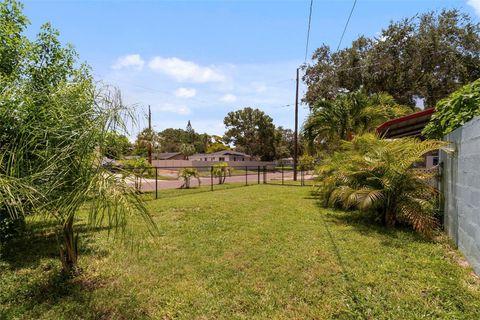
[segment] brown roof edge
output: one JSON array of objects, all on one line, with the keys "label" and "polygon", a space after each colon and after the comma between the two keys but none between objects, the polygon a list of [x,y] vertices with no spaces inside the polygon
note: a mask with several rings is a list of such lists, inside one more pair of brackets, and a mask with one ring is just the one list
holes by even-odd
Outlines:
[{"label": "brown roof edge", "polygon": [[409,120],[432,114],[435,112],[435,108],[433,107],[418,112],[401,117],[390,120],[377,127],[376,131],[379,135],[380,134],[384,133],[390,126]]}]

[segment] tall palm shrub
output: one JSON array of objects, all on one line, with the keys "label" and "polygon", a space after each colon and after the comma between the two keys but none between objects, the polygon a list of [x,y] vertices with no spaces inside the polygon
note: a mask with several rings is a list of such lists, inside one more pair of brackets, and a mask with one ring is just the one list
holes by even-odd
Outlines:
[{"label": "tall palm shrub", "polygon": [[0,136],[0,209],[12,218],[22,217],[28,214],[55,220],[60,256],[64,272],[70,273],[76,269],[78,258],[78,236],[75,225],[79,212],[83,209],[88,210],[90,225],[105,223],[116,229],[123,228],[129,214],[139,214],[144,217],[153,232],[155,227],[136,191],[125,182],[101,166],[101,157],[107,146],[107,136],[112,130],[121,131],[125,130],[125,119],[131,116],[130,109],[123,105],[119,92],[108,88],[99,88],[94,83],[88,67],[77,63],[77,55],[71,45],[63,46],[59,40],[59,33],[48,24],[43,25],[35,41],[31,42],[21,34],[29,22],[21,13],[22,6],[13,0],[0,2],[0,37],[3,46],[0,52],[0,118],[2,125]]},{"label": "tall palm shrub", "polygon": [[59,251],[64,273],[70,273],[76,270],[78,259],[78,235],[75,231],[75,221],[81,209],[86,208],[89,213],[89,224],[94,225],[105,223],[117,230],[123,228],[129,214],[140,214],[147,222],[153,232],[155,226],[137,192],[124,181],[101,165],[101,151],[105,146],[108,133],[114,128],[124,128],[123,118],[128,110],[121,102],[119,92],[108,90],[98,92],[87,78],[74,83],[66,82],[58,85],[56,92],[43,101],[46,107],[38,108],[35,120],[24,119],[15,144],[5,145],[0,151],[3,166],[0,172],[0,197],[7,206],[12,216],[29,213],[52,218],[57,224]]},{"label": "tall palm shrub", "polygon": [[373,211],[386,226],[394,226],[398,221],[411,225],[413,229],[422,233],[428,233],[436,227],[437,221],[434,215],[434,209],[437,198],[437,190],[428,184],[431,174],[422,173],[414,169],[414,164],[420,161],[425,154],[440,148],[445,148],[445,142],[430,140],[421,141],[414,138],[405,138],[389,140],[380,139],[372,134],[355,137],[352,141],[343,143],[342,150],[325,159],[321,165],[317,167],[319,191],[326,206],[338,207],[363,211]]},{"label": "tall palm shrub", "polygon": [[380,93],[369,95],[363,90],[359,90],[352,92],[342,93],[338,95],[333,99],[319,101],[311,108],[311,112],[304,124],[304,134],[312,150],[315,145],[320,145],[327,150],[335,150],[341,140],[351,140],[354,136],[374,131],[377,126],[387,120],[413,112],[412,108],[397,104],[393,98],[389,95],[384,93]]},{"label": "tall palm shrub", "polygon": [[128,111],[122,103],[118,92],[107,89],[99,92],[87,80],[82,82],[60,84],[55,92],[46,103],[51,107],[40,109],[42,119],[53,119],[47,123],[31,123],[24,129],[30,131],[24,133],[25,139],[35,145],[34,150],[27,150],[29,159],[19,166],[24,167],[34,163],[34,171],[29,174],[33,176],[30,186],[40,195],[34,202],[33,213],[53,217],[58,225],[59,252],[64,272],[70,273],[76,269],[78,258],[78,235],[75,231],[75,220],[82,208],[87,208],[89,212],[89,221],[92,226],[105,223],[116,229],[121,229],[125,226],[128,214],[140,214],[154,230],[154,225],[137,192],[122,179],[102,166],[102,150],[105,146],[109,132],[114,129],[124,128],[123,116]]},{"label": "tall palm shrub", "polygon": [[106,89],[99,92],[87,83],[62,85],[50,102],[58,107],[46,111],[59,122],[46,132],[49,145],[43,152],[50,158],[55,158],[53,165],[45,169],[44,173],[52,175],[45,182],[39,184],[46,200],[40,208],[40,213],[46,213],[54,217],[61,226],[60,254],[64,270],[70,272],[77,264],[77,236],[74,231],[75,218],[83,207],[89,208],[89,221],[93,226],[105,222],[117,229],[125,227],[127,215],[136,213],[142,215],[152,228],[153,223],[137,192],[122,179],[102,166],[102,150],[106,147],[109,131],[125,129],[123,117],[128,115],[128,109],[123,105],[118,91]]}]

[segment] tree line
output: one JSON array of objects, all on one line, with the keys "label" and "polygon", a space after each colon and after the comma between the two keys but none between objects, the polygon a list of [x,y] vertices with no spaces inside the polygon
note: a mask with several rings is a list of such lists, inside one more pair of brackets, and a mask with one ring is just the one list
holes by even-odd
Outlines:
[{"label": "tree line", "polygon": [[[130,143],[127,137],[114,131],[109,132],[107,144],[104,155],[113,159],[120,159],[125,156],[132,155],[147,157],[150,144],[154,153],[180,152],[187,158],[196,153],[211,153],[231,149],[248,154],[261,160],[268,161],[292,157],[294,153],[294,131],[281,126],[277,127],[273,124],[273,119],[261,110],[247,107],[236,111],[229,112],[224,119],[226,130],[224,136],[212,135],[205,133],[197,133],[189,120],[185,129],[177,128],[168,128],[158,132],[147,128],[141,131],[134,142]],[[300,153],[304,149],[301,144]]]}]

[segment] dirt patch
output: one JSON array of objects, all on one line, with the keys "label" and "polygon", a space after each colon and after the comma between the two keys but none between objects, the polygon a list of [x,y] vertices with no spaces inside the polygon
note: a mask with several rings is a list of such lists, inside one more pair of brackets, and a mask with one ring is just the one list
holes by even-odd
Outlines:
[{"label": "dirt patch", "polygon": [[[471,269],[471,267],[469,263],[458,251],[454,249],[450,243],[446,242],[444,246],[446,252],[449,258],[458,265],[464,269]],[[470,274],[474,283],[478,285],[480,285],[480,276],[471,271]]]}]

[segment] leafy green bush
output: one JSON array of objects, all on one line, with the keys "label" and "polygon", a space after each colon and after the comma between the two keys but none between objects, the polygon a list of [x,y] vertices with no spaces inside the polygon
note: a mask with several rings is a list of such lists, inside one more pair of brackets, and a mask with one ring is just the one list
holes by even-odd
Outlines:
[{"label": "leafy green bush", "polygon": [[480,78],[454,92],[449,96],[438,103],[436,107],[436,111],[433,115],[430,122],[423,131],[424,135],[431,138],[440,138],[456,129],[476,116],[480,116]]},{"label": "leafy green bush", "polygon": [[139,159],[135,159],[123,160],[119,161],[123,167],[125,173],[129,173],[135,176],[135,177],[144,178],[151,178],[155,177],[155,170],[146,159],[142,158],[137,158]]},{"label": "leafy green bush", "polygon": [[334,153],[331,157],[326,158],[317,169],[319,190],[326,206],[337,207],[375,213],[385,225],[392,226],[399,222],[409,225],[416,231],[427,234],[437,226],[437,220],[435,216],[435,208],[437,197],[437,191],[426,182],[431,178],[431,174],[421,173],[413,168],[413,164],[421,160],[424,155],[445,146],[444,142],[433,140],[420,141],[414,138],[404,138],[392,140],[380,139],[376,135],[369,134],[355,137],[351,142],[344,142],[343,151]]}]

